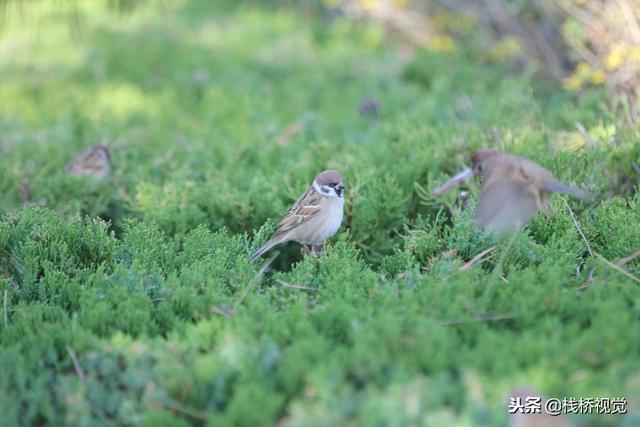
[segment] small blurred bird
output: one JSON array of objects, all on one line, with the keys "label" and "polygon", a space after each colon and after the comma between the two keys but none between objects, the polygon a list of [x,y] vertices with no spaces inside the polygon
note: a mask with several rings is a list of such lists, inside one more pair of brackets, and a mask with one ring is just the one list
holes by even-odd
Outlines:
[{"label": "small blurred bird", "polygon": [[337,232],[341,224],[343,216],[344,199],[343,195],[344,185],[340,175],[337,171],[327,170],[319,174],[314,180],[311,186],[295,203],[279,223],[275,232],[265,244],[252,255],[251,260],[254,261],[274,246],[289,241],[293,241],[303,244],[303,254],[310,252],[308,244],[316,254],[323,249],[323,243]]},{"label": "small blurred bird", "polygon": [[482,174],[483,182],[477,212],[477,218],[480,225],[488,231],[493,232],[501,232],[515,229],[528,222],[533,215],[539,211],[548,217],[550,213],[548,207],[550,193],[565,193],[577,198],[584,199],[588,198],[588,193],[581,189],[564,184],[556,180],[551,173],[536,163],[522,157],[505,154],[495,150],[480,150],[472,154],[472,167],[466,169],[453,177],[442,186],[433,191],[431,195],[440,195],[471,178],[476,173]]},{"label": "small blurred bird", "polygon": [[103,144],[97,144],[89,147],[80,153],[66,166],[65,170],[72,176],[80,177],[89,176],[96,180],[101,180],[111,173],[111,157],[107,145]]},{"label": "small blurred bird", "polygon": [[358,110],[361,116],[366,117],[372,119],[377,119],[379,114],[380,106],[380,102],[375,98],[366,98],[361,102]]}]

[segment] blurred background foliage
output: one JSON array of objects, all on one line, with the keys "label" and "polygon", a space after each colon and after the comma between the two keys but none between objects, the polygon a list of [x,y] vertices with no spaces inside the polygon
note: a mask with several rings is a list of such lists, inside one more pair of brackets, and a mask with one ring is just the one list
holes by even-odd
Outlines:
[{"label": "blurred background foliage", "polygon": [[640,3],[634,0],[536,0],[532,1],[488,0],[481,1],[449,0],[415,1],[407,0],[325,0],[324,4],[330,8],[337,8],[351,18],[371,20],[383,23],[390,31],[397,33],[413,44],[432,49],[453,49],[456,43],[471,36],[482,38],[481,46],[492,60],[509,61],[517,66],[533,68],[537,72],[563,81],[568,89],[577,91],[586,86],[605,85],[614,105],[636,125],[640,123],[638,100],[640,92]]},{"label": "blurred background foliage", "polygon": [[[507,426],[505,399],[516,385],[530,385],[550,396],[628,397],[630,415],[571,417],[578,426],[636,426],[640,421],[640,298],[637,285],[640,241],[640,143],[637,122],[636,4],[632,2],[404,1],[5,1],[0,2],[0,278],[0,425],[404,425]],[[466,202],[455,193],[435,200],[429,191],[468,162],[470,151],[489,146],[533,158],[566,182],[586,187],[596,196],[589,204],[556,196],[552,201],[553,218],[537,217],[510,241],[484,235],[472,221],[479,183],[469,183]],[[246,256],[266,239],[275,222],[321,169],[338,168],[346,178],[348,195],[343,232],[333,240],[326,258],[301,260],[297,245],[287,245],[266,273]],[[107,143],[112,153],[113,173],[101,182],[69,176],[63,169],[79,150],[96,143]]]}]

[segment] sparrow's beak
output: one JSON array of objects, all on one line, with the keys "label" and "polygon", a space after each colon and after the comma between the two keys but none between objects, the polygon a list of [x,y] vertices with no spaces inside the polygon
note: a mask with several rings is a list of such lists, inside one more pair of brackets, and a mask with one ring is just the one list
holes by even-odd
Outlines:
[{"label": "sparrow's beak", "polygon": [[340,197],[341,196],[344,189],[344,185],[343,184],[339,184],[334,187],[335,189],[336,194]]},{"label": "sparrow's beak", "polygon": [[441,195],[449,191],[456,186],[462,183],[467,181],[475,174],[472,168],[467,168],[449,179],[443,186],[439,187],[432,191],[431,195],[437,196]]}]

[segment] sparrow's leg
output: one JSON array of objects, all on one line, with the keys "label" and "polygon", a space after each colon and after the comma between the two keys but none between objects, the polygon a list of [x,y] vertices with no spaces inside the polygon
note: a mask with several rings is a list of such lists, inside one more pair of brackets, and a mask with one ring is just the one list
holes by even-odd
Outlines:
[{"label": "sparrow's leg", "polygon": [[303,257],[306,256],[311,253],[313,246],[311,245],[302,244],[301,249],[301,253]]},{"label": "sparrow's leg", "polygon": [[549,210],[549,196],[546,192],[541,195],[541,204],[542,206],[541,210],[543,214],[550,218],[553,216]]},{"label": "sparrow's leg", "polygon": [[550,217],[550,213],[548,209],[548,197],[534,185],[529,186],[529,192],[533,195],[536,207],[538,211],[542,212],[545,216]]},{"label": "sparrow's leg", "polygon": [[539,211],[543,213],[546,217],[550,218],[551,214],[548,207],[548,195],[545,193],[540,191],[536,191],[534,192],[535,202],[537,207]]}]

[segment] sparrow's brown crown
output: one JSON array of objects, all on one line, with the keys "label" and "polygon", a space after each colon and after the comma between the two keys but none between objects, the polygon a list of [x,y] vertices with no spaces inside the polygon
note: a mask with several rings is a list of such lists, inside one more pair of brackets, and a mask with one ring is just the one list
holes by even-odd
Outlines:
[{"label": "sparrow's brown crown", "polygon": [[487,149],[485,150],[479,150],[473,153],[471,157],[472,165],[474,172],[482,172],[483,169],[485,169],[485,165],[500,154],[500,152],[494,149]]},{"label": "sparrow's brown crown", "polygon": [[331,186],[336,186],[342,184],[342,180],[341,176],[338,171],[332,170],[325,170],[318,175],[315,179],[315,182],[320,186],[326,185]]}]

